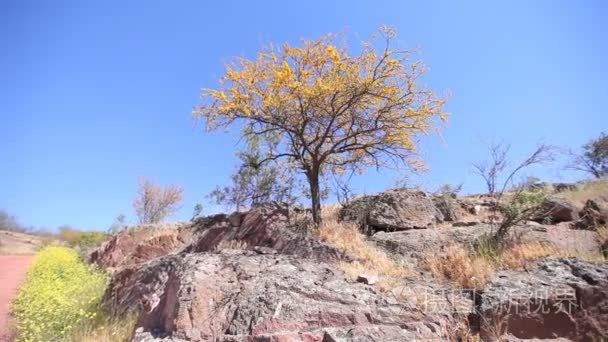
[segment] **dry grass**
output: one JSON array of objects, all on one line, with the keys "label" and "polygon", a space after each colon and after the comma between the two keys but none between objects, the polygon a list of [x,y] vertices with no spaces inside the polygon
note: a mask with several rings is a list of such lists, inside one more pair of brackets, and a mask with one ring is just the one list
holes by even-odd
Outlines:
[{"label": "dry grass", "polygon": [[447,336],[449,341],[458,342],[483,342],[483,341],[479,334],[472,331],[467,321],[459,321],[447,327]]},{"label": "dry grass", "polygon": [[136,315],[130,315],[124,318],[103,318],[92,324],[86,325],[79,328],[71,335],[68,341],[73,342],[124,342],[131,341],[136,323]]},{"label": "dry grass", "polygon": [[503,268],[512,269],[518,269],[522,268],[529,263],[547,256],[556,255],[560,255],[560,250],[550,244],[536,243],[527,243],[523,244],[517,244],[505,250],[501,257],[500,263]]},{"label": "dry grass", "polygon": [[[483,288],[488,281],[492,278],[497,270],[521,269],[530,263],[548,256],[567,257],[572,257],[582,260],[594,262],[601,262],[607,260],[599,253],[584,253],[560,249],[548,243],[530,242],[528,243],[515,243],[502,248],[492,247],[488,244],[482,244],[482,248],[470,249],[460,246],[453,246],[447,249],[444,254],[428,258],[427,263],[432,274],[436,277],[452,281],[464,288]],[[608,239],[608,229],[605,229],[600,237]]]},{"label": "dry grass", "polygon": [[596,229],[597,239],[600,244],[604,245],[608,245],[608,226],[604,226],[606,225],[602,226],[601,226]]},{"label": "dry grass", "polygon": [[219,251],[227,249],[236,249],[240,250],[247,249],[249,246],[247,242],[246,241],[238,240],[222,240],[215,248],[216,251]]},{"label": "dry grass", "polygon": [[495,272],[495,268],[493,264],[485,258],[473,255],[466,249],[460,246],[450,246],[444,255],[431,257],[428,262],[429,267],[434,276],[453,281],[457,283],[464,288],[476,289],[484,286],[489,280]]},{"label": "dry grass", "polygon": [[337,266],[351,278],[355,279],[360,275],[366,273],[372,273],[378,275],[379,279],[378,287],[388,290],[400,285],[402,277],[411,276],[413,272],[410,266],[406,264],[397,262],[388,257],[386,253],[378,249],[372,244],[368,242],[364,234],[359,231],[356,225],[337,221],[338,205],[323,207],[323,223],[316,229],[315,233],[319,239],[333,246],[354,260],[351,262],[342,262]]},{"label": "dry grass", "polygon": [[574,203],[578,207],[583,207],[587,200],[600,197],[605,197],[608,201],[608,179],[603,179],[599,180],[593,180],[579,186],[575,190],[563,191],[556,196],[564,198]]}]

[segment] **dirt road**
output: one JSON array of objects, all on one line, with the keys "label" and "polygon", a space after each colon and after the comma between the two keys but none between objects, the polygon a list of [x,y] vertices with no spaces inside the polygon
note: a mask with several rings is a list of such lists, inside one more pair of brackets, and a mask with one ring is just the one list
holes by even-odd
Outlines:
[{"label": "dirt road", "polygon": [[9,311],[11,302],[14,298],[21,282],[22,282],[33,257],[32,255],[0,255],[0,341],[5,342],[12,341],[12,323],[10,320]]}]

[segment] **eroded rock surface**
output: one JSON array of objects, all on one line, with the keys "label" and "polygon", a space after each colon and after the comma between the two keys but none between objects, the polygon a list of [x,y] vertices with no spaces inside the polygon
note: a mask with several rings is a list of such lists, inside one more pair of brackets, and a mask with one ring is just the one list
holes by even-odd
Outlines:
[{"label": "eroded rock surface", "polygon": [[346,258],[338,250],[312,237],[307,227],[310,223],[306,212],[287,207],[275,206],[261,206],[244,213],[222,214],[199,218],[193,222],[174,224],[141,225],[118,234],[91,254],[90,261],[105,267],[118,268],[142,263],[163,256],[177,253],[182,251],[193,252],[213,251],[223,244],[236,243],[247,249],[258,249],[268,248],[280,253],[324,260],[334,260]]},{"label": "eroded rock surface", "polygon": [[495,279],[487,285],[483,293],[480,308],[480,317],[481,335],[488,341],[501,334],[507,334],[520,339],[540,339],[563,338],[575,341],[595,341],[608,336],[608,265],[604,263],[594,263],[562,258],[548,258],[526,268],[526,271],[506,271],[499,273]]},{"label": "eroded rock surface", "polygon": [[378,291],[375,287],[359,283],[347,282],[342,274],[326,264],[282,255],[260,255],[250,251],[226,250],[220,253],[193,253],[168,256],[146,264],[138,269],[126,269],[116,273],[104,301],[114,312],[141,311],[138,322],[141,335],[198,341],[399,341],[445,339],[449,316],[427,314],[412,304],[402,302]]}]

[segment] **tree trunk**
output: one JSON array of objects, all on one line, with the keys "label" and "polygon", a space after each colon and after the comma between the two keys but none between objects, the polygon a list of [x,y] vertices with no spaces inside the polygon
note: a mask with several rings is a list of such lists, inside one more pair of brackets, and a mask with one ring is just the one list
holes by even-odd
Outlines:
[{"label": "tree trunk", "polygon": [[321,223],[321,202],[320,193],[319,176],[319,172],[315,169],[311,170],[313,171],[307,173],[307,177],[309,182],[310,188],[311,202],[312,206],[311,207],[313,219],[314,223],[317,225]]}]

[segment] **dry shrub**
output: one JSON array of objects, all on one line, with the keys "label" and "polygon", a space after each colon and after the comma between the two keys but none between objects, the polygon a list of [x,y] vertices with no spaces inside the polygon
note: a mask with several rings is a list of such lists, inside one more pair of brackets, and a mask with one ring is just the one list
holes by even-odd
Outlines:
[{"label": "dry shrub", "polygon": [[354,224],[337,221],[338,205],[323,207],[323,220],[319,227],[314,231],[319,239],[333,246],[346,254],[353,259],[353,262],[343,262],[338,267],[347,274],[350,278],[355,279],[360,275],[364,273],[371,273],[379,275],[379,286],[384,289],[389,289],[398,285],[403,277],[413,275],[412,269],[407,264],[397,262],[388,257],[387,254],[377,248],[367,241],[365,235],[358,231],[358,227]]},{"label": "dry shrub", "polygon": [[494,265],[485,258],[471,255],[468,250],[460,246],[452,246],[447,248],[446,253],[443,255],[432,257],[428,262],[429,267],[433,275],[439,278],[447,279],[455,282],[464,288],[476,289],[484,286],[494,273],[495,269]]},{"label": "dry shrub", "polygon": [[483,342],[482,338],[480,337],[479,333],[474,333],[471,328],[467,321],[462,320],[447,326],[447,336],[449,341],[458,342]]},{"label": "dry shrub", "polygon": [[144,224],[160,222],[178,210],[179,206],[183,199],[183,188],[176,186],[171,186],[164,188],[154,182],[142,178],[139,183],[138,196],[133,203],[136,214],[140,223]]}]

